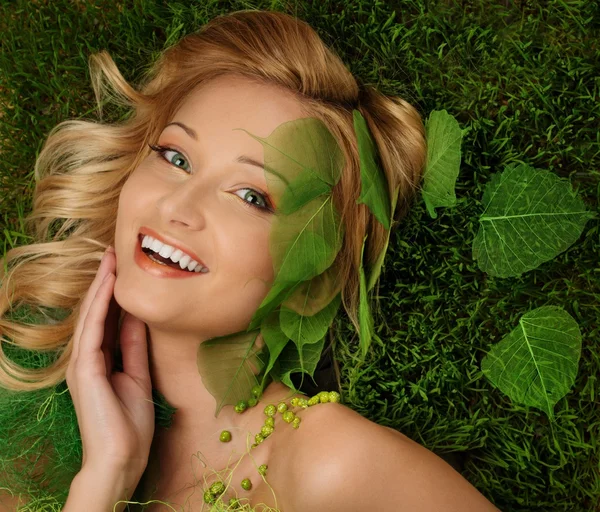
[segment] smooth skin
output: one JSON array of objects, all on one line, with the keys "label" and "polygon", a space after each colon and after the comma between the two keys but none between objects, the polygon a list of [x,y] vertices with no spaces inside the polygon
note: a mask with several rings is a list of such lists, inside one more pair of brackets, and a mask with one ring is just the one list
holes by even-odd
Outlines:
[{"label": "smooth skin", "polygon": [[287,483],[282,512],[303,512],[310,511],[333,512],[500,512],[472,484],[440,457],[396,430],[372,422],[340,402],[316,405],[305,411],[300,429],[289,434],[289,445],[297,446],[288,456]]}]

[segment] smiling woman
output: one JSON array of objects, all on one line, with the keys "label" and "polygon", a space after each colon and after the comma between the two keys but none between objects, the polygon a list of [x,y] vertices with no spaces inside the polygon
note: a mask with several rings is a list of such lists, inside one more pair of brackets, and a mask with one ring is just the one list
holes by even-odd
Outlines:
[{"label": "smiling woman", "polygon": [[[422,175],[427,150],[423,123],[416,109],[399,97],[388,97],[358,81],[308,24],[285,14],[262,11],[241,11],[218,17],[163,52],[137,90],[127,83],[106,51],[90,56],[92,82],[100,99],[105,84],[126,97],[134,114],[122,123],[108,124],[77,120],[62,122],[49,136],[37,160],[34,211],[28,221],[36,227],[36,245],[9,250],[5,261],[10,268],[1,286],[2,329],[16,346],[35,350],[60,349],[59,358],[47,365],[26,369],[0,353],[0,386],[15,393],[0,406],[14,409],[22,391],[41,392],[0,432],[14,441],[14,453],[2,453],[6,476],[0,474],[0,486],[36,499],[54,498],[66,512],[122,509],[134,494],[143,510],[158,510],[163,501],[192,510],[264,503],[287,512],[310,510],[403,510],[481,511],[497,510],[478,491],[441,459],[401,434],[379,426],[341,404],[339,392],[321,389],[310,398],[294,380],[311,376],[332,345],[334,318],[344,311],[362,337],[368,316],[364,295],[366,267],[370,289],[377,280],[392,228],[407,212]],[[50,425],[41,423],[35,445],[48,461],[41,470],[49,479],[10,464],[32,437],[19,437],[15,422],[32,422],[37,398],[52,387]],[[8,317],[8,297],[70,312],[51,326],[21,325]],[[62,227],[52,238],[49,225],[63,218]],[[227,487],[215,469],[232,473]],[[113,246],[97,268],[101,248]],[[74,435],[74,443],[64,444],[64,430]],[[65,416],[63,424],[53,424],[57,414]]]}]

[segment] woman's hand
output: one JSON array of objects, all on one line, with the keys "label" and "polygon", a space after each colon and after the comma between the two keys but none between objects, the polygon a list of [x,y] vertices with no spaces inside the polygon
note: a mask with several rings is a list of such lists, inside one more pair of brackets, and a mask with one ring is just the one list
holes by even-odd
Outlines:
[{"label": "woman's hand", "polygon": [[73,400],[82,439],[83,451],[83,467],[99,472],[120,471],[139,479],[146,468],[155,428],[145,324],[127,312],[121,325],[120,344],[124,371],[112,373],[117,319],[116,307],[109,310],[109,305],[116,304],[112,299],[115,277],[116,255],[110,246],[103,258],[98,271],[82,304],[73,340],[73,350],[66,373],[66,381]]}]

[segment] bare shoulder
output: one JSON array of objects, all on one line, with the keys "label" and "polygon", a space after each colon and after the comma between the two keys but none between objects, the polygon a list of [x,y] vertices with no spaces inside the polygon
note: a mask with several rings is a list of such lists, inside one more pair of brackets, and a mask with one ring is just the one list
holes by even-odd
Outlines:
[{"label": "bare shoulder", "polygon": [[314,406],[297,413],[302,419],[298,430],[288,435],[288,458],[286,506],[284,512],[298,512],[308,510],[318,510],[330,512],[376,510],[383,512],[400,512],[404,510],[414,512],[437,510],[469,512],[495,512],[499,511],[483,495],[445,461],[427,449],[396,430],[372,422],[347,406],[337,403],[327,403]]},{"label": "bare shoulder", "polygon": [[294,437],[303,442],[308,441],[311,448],[317,451],[327,451],[328,446],[339,446],[351,441],[355,443],[360,439],[365,440],[373,439],[377,441],[395,440],[405,442],[412,442],[410,439],[396,430],[378,424],[364,417],[349,407],[343,404],[330,402],[316,405],[300,411],[296,414],[301,418],[300,426]]},{"label": "bare shoulder", "polygon": [[300,411],[296,414],[302,419],[299,428],[289,436],[295,440],[290,442],[293,452],[298,459],[297,472],[295,476],[303,476],[309,469],[320,461],[330,461],[333,454],[348,453],[351,447],[364,446],[372,448],[391,445],[395,447],[414,442],[396,430],[382,426],[364,417],[346,405],[339,403],[316,404],[316,405]]},{"label": "bare shoulder", "polygon": [[[404,437],[398,432],[379,425],[365,418],[344,404],[329,402],[315,405],[295,412],[301,421],[298,429],[289,429],[280,443],[286,449],[285,484],[286,491],[284,512],[318,509],[302,500],[310,488],[312,497],[317,495],[313,492],[317,486],[331,487],[346,481],[344,474],[339,471],[339,466],[344,463],[341,456],[359,441],[363,443],[368,441],[374,442],[382,436],[389,436],[389,439],[400,439]],[[327,474],[327,481],[322,481],[322,474]],[[340,481],[334,482],[338,477]]]}]

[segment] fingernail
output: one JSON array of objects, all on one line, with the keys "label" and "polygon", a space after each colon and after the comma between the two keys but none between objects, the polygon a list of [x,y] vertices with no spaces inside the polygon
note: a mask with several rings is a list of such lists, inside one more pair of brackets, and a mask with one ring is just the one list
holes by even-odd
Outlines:
[{"label": "fingernail", "polygon": [[111,245],[109,245],[106,250],[106,252],[109,252],[113,253],[115,252],[113,246]]}]

